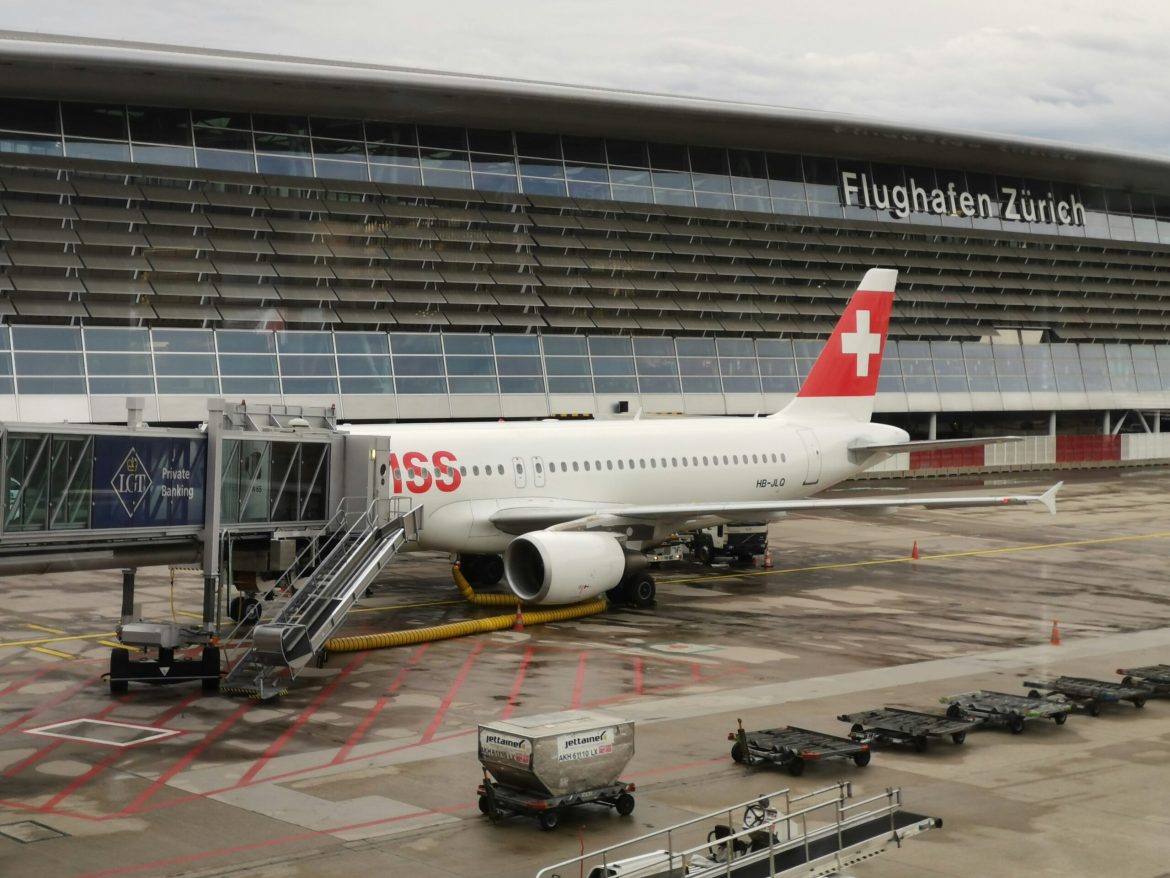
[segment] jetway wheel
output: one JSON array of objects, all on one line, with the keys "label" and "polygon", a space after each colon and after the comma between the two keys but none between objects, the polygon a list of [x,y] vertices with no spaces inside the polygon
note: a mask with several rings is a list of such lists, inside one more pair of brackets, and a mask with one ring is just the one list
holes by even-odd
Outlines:
[{"label": "jetway wheel", "polygon": [[203,693],[213,694],[219,692],[220,682],[220,659],[219,648],[215,646],[205,646],[202,651],[201,662],[201,672],[202,676],[201,685]]},{"label": "jetway wheel", "polygon": [[109,684],[110,694],[123,694],[127,692],[129,685],[128,680],[131,670],[131,663],[129,651],[123,648],[115,648],[111,650]]}]

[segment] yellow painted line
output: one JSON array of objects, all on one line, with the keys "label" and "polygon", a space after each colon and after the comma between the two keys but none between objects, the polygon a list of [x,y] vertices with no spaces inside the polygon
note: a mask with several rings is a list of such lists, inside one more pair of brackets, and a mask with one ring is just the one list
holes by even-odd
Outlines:
[{"label": "yellow painted line", "polygon": [[34,646],[30,650],[37,652],[50,655],[56,657],[66,659],[73,659],[76,657],[71,654],[39,646]]},{"label": "yellow painted line", "polygon": [[379,607],[367,607],[350,610],[351,614],[379,612],[414,608],[456,605],[466,603],[462,600],[448,600],[444,601],[423,602],[411,604],[398,604]]},{"label": "yellow painted line", "polygon": [[101,632],[96,633],[60,636],[51,638],[45,638],[22,641],[16,641],[0,642],[0,648],[9,647],[34,647],[42,644],[75,640],[81,640],[101,638],[106,638],[114,636],[114,632]]},{"label": "yellow painted line", "polygon": [[33,623],[25,623],[24,627],[30,629],[52,634],[64,634],[65,632],[60,629],[56,629],[43,626]]},{"label": "yellow painted line", "polygon": [[126,648],[126,646],[119,642],[108,640],[100,640],[96,642],[100,645],[108,646],[114,648]]},{"label": "yellow painted line", "polygon": [[777,569],[712,576],[705,576],[666,580],[662,584],[681,584],[697,582],[707,582],[761,576],[784,575],[839,569],[856,568],[881,565],[914,563],[922,561],[1012,553],[1143,540],[1160,539],[1170,537],[1170,530],[1152,533],[1078,540],[1050,543],[926,555],[920,553],[920,558],[904,557],[840,563],[793,568]]}]

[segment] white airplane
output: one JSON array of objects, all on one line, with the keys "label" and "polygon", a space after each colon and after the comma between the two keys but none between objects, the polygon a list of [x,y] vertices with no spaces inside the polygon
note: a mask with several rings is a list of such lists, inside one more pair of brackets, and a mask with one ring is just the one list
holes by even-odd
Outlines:
[{"label": "white airplane", "polygon": [[774,415],[751,419],[727,417],[672,420],[351,425],[351,434],[392,437],[389,458],[382,470],[391,496],[412,498],[425,504],[417,548],[458,553],[464,575],[475,585],[495,584],[503,576],[517,597],[528,603],[565,604],[609,593],[610,598],[645,606],[654,603],[655,582],[645,571],[645,551],[679,532],[726,522],[772,520],[791,512],[888,509],[901,506],[942,507],[1006,505],[1039,502],[1054,514],[1057,484],[1040,495],[897,498],[815,499],[810,497],[899,452],[985,444],[1014,438],[911,441],[903,429],[870,422],[897,276],[895,269],[869,269],[795,399]]}]

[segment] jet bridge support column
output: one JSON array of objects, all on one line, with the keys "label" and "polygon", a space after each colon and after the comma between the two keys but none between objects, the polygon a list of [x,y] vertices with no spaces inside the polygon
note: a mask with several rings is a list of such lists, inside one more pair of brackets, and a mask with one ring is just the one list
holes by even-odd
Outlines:
[{"label": "jet bridge support column", "polygon": [[218,620],[220,581],[220,546],[221,510],[223,490],[222,477],[222,464],[224,404],[223,399],[208,399],[206,468],[208,475],[204,498],[203,569],[204,579],[203,626],[209,630],[215,630]]},{"label": "jet bridge support column", "polygon": [[121,618],[122,622],[127,622],[132,621],[135,614],[134,605],[134,592],[136,568],[127,568],[122,570],[122,597]]}]

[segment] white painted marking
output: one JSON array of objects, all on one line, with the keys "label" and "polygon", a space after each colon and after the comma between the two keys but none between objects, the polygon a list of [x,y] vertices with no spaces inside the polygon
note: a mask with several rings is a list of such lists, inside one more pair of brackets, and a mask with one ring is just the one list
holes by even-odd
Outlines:
[{"label": "white painted marking", "polygon": [[[35,729],[25,730],[28,734],[79,741],[117,747],[126,747],[169,737],[183,733],[178,730],[170,730],[130,723],[114,722],[97,719],[83,718],[53,724]],[[81,732],[71,734],[61,730],[72,727],[86,727],[89,726],[101,726],[132,731],[136,733],[131,739],[122,741]]]}]

